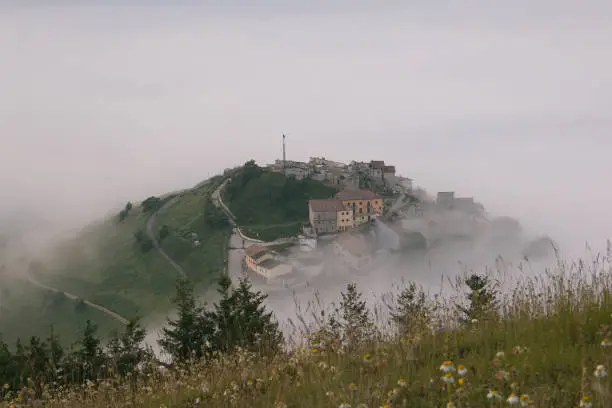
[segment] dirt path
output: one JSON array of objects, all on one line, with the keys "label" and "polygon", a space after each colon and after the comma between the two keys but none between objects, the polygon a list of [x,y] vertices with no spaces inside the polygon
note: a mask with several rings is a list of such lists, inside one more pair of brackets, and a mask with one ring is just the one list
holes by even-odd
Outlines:
[{"label": "dirt path", "polygon": [[26,273],[25,277],[28,282],[37,287],[41,289],[50,291],[56,293],[61,293],[68,298],[74,301],[82,300],[84,304],[85,304],[104,313],[113,318],[119,321],[124,325],[128,324],[128,319],[107,308],[100,305],[79,297],[71,293],[59,290],[59,289],[45,285],[40,282],[36,280],[30,275]]}]

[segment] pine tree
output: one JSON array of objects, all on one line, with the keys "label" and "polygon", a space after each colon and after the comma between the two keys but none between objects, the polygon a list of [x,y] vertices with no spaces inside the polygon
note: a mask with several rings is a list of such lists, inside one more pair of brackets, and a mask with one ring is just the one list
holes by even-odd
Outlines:
[{"label": "pine tree", "polygon": [[480,320],[495,317],[498,305],[497,298],[497,289],[487,275],[479,275],[473,274],[467,278],[464,282],[470,290],[467,296],[469,306],[465,307],[457,304],[457,308],[462,315],[460,319],[463,323],[469,323],[475,320]]},{"label": "pine tree", "polygon": [[375,328],[365,301],[362,298],[361,292],[359,292],[355,283],[349,283],[345,291],[341,293],[341,297],[340,306],[336,317],[330,318],[329,324],[332,330],[341,332],[342,342],[348,347],[353,347],[372,339],[375,333]]},{"label": "pine tree", "polygon": [[177,282],[176,294],[173,300],[173,302],[177,309],[178,315],[177,320],[167,319],[168,327],[163,328],[162,337],[158,342],[162,349],[171,356],[174,362],[181,363],[185,362],[194,357],[201,358],[204,354],[207,347],[208,339],[212,333],[213,328],[207,314],[204,311],[204,307],[197,304],[193,291],[193,286],[187,279],[182,279]]},{"label": "pine tree", "polygon": [[141,362],[150,361],[154,355],[150,349],[143,347],[143,343],[146,336],[146,330],[141,327],[138,319],[131,319],[120,336],[116,336],[112,339],[107,348],[114,367],[121,376],[125,376],[130,373],[131,378],[135,380],[137,376],[135,370]]},{"label": "pine tree", "polygon": [[221,296],[220,301],[214,305],[214,310],[209,314],[216,328],[212,341],[212,347],[216,350],[227,352],[239,347],[261,352],[275,352],[280,348],[283,342],[283,337],[277,322],[273,318],[273,313],[267,311],[263,303],[268,296],[259,291],[253,291],[250,282],[245,278],[241,279],[237,288],[232,291],[230,278],[226,274],[220,278],[218,291]]},{"label": "pine tree", "polygon": [[105,357],[101,345],[101,341],[97,334],[98,326],[89,320],[87,320],[85,329],[76,354],[80,368],[80,381],[96,379],[100,372],[101,368],[105,362]]},{"label": "pine tree", "polygon": [[424,328],[431,318],[431,309],[427,304],[426,294],[414,282],[410,282],[401,292],[398,298],[396,307],[391,312],[391,318],[398,328],[400,335],[412,334]]}]

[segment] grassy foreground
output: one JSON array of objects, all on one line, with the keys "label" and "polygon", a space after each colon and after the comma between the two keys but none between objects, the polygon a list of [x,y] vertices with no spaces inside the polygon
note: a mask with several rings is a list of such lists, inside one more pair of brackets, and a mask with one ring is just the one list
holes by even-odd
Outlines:
[{"label": "grassy foreground", "polygon": [[[77,389],[65,389],[43,401],[47,407],[265,407],[483,407],[526,406],[548,408],[612,406],[612,386],[606,370],[612,365],[612,280],[608,257],[600,257],[588,270],[582,262],[571,266],[560,264],[558,270],[541,278],[521,282],[507,295],[500,298],[497,316],[462,323],[457,320],[457,298],[443,301],[435,297],[427,300],[426,309],[436,311],[423,330],[413,330],[407,335],[379,335],[375,340],[355,346],[335,346],[317,339],[290,353],[268,358],[242,351],[194,362],[185,369],[156,369],[155,373],[136,381],[123,381],[114,378],[102,379]],[[17,394],[7,389],[3,391],[7,405]],[[380,312],[378,319],[385,323]]]}]

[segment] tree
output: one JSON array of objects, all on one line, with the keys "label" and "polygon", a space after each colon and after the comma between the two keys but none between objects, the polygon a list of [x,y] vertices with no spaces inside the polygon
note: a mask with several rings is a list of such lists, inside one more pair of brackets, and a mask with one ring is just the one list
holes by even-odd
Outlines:
[{"label": "tree", "polygon": [[159,239],[162,240],[168,236],[170,232],[170,231],[168,226],[164,224],[160,229],[159,234]]},{"label": "tree", "polygon": [[218,291],[222,299],[214,305],[214,311],[209,314],[216,328],[212,341],[213,348],[225,352],[240,347],[266,353],[269,352],[273,353],[279,350],[283,342],[283,337],[278,324],[273,317],[273,313],[267,311],[263,303],[268,296],[260,291],[253,291],[251,283],[245,278],[240,279],[238,287],[231,291],[231,280],[226,274],[220,278]]},{"label": "tree", "polygon": [[167,318],[168,327],[163,328],[162,333],[162,337],[158,342],[162,349],[171,356],[174,362],[182,363],[187,361],[193,357],[200,357],[204,354],[207,340],[213,329],[208,317],[204,312],[204,307],[197,304],[193,291],[193,286],[187,279],[181,279],[177,282],[176,293],[173,302],[177,309],[178,317],[174,320]]},{"label": "tree", "polygon": [[355,283],[348,283],[346,290],[341,293],[340,306],[336,311],[335,315],[330,316],[328,323],[330,331],[339,335],[343,344],[350,348],[360,345],[372,339],[376,330],[365,301],[362,298],[362,293],[358,291],[357,287]]},{"label": "tree", "polygon": [[468,305],[467,307],[456,305],[461,315],[460,320],[465,323],[469,323],[475,320],[480,320],[494,317],[496,315],[498,303],[497,298],[498,291],[496,287],[489,277],[485,275],[473,274],[463,281],[470,291],[467,295]]},{"label": "tree", "polygon": [[98,326],[89,320],[87,320],[83,335],[79,343],[79,347],[76,354],[80,368],[80,380],[94,380],[100,373],[101,368],[105,362],[105,357],[101,345],[101,341],[97,334]]},{"label": "tree", "polygon": [[152,196],[145,199],[142,203],[142,208],[144,212],[152,212],[157,210],[160,206],[162,202],[162,200],[158,197]]},{"label": "tree", "polygon": [[416,283],[410,282],[401,292],[398,298],[397,305],[391,312],[392,321],[396,324],[401,335],[414,334],[420,330],[422,330],[431,319],[431,309],[427,303],[426,295],[422,289],[417,287]]},{"label": "tree", "polygon": [[117,335],[112,339],[107,348],[112,363],[119,374],[124,377],[130,373],[132,379],[136,379],[136,369],[139,364],[144,361],[152,360],[153,354],[150,349],[143,347],[143,343],[146,336],[146,330],[141,327],[138,319],[131,319],[120,336]]}]

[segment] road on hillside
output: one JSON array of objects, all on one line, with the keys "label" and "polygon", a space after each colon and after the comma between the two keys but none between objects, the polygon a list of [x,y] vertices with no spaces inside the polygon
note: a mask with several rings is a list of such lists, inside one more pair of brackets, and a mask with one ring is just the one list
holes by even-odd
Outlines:
[{"label": "road on hillside", "polygon": [[107,308],[95,303],[85,299],[82,299],[74,294],[59,290],[59,289],[45,285],[35,279],[27,272],[25,276],[27,281],[33,285],[38,287],[41,289],[50,291],[56,293],[60,293],[72,300],[77,301],[82,300],[85,304],[102,312],[126,325],[127,325],[129,320]]},{"label": "road on hillside", "polygon": [[176,262],[162,249],[158,240],[154,233],[154,227],[156,219],[156,214],[161,211],[175,203],[180,197],[178,194],[177,196],[169,200],[160,208],[151,215],[147,221],[146,226],[146,232],[149,238],[152,242],[154,247],[167,261],[179,275],[182,278],[186,278],[187,276],[185,272],[181,266]]}]

